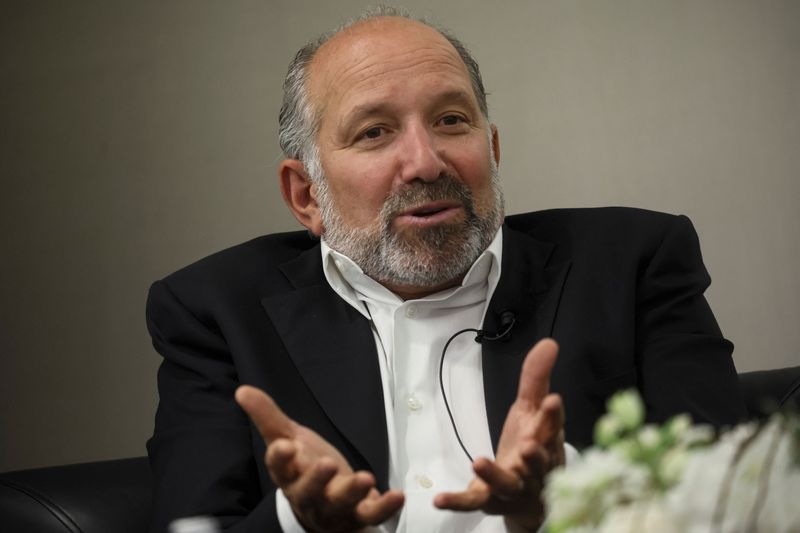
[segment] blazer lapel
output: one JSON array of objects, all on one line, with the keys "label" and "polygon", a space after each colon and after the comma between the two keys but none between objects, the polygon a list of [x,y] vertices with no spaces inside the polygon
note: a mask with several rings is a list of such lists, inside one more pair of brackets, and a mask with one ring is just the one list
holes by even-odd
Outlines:
[{"label": "blazer lapel", "polygon": [[281,337],[290,356],[318,403],[335,426],[370,465],[382,490],[388,485],[388,467],[389,455],[384,403],[378,357],[372,332],[368,321],[335,293],[324,278],[318,245],[283,265],[282,270],[294,287],[291,291],[263,298],[262,304],[274,326]]},{"label": "blazer lapel", "polygon": [[482,360],[485,400],[493,448],[496,449],[507,413],[516,396],[521,366],[530,348],[540,339],[551,335],[563,287],[569,272],[571,262],[567,259],[552,261],[554,245],[539,241],[525,234],[504,226],[501,278],[490,302],[482,329],[489,331],[500,331],[499,317],[506,310],[514,312],[516,320],[509,339],[485,342],[482,349]]}]

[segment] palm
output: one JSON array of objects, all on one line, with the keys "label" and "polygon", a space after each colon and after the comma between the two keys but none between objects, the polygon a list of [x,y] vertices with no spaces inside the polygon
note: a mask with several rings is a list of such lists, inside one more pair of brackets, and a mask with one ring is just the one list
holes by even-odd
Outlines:
[{"label": "palm", "polygon": [[465,491],[458,493],[444,493],[437,496],[435,503],[438,507],[456,510],[468,511],[480,509],[489,514],[504,514],[524,527],[535,528],[541,523],[544,511],[540,496],[545,475],[555,464],[562,464],[564,459],[563,440],[563,416],[560,397],[548,394],[550,372],[554,364],[558,348],[552,340],[546,339],[538,343],[529,353],[523,365],[517,396],[508,413],[498,445],[495,462],[485,458],[477,459],[473,465],[476,475]]},{"label": "palm", "polygon": [[292,421],[292,427],[291,434],[284,437],[293,441],[296,448],[295,457],[296,466],[299,472],[304,471],[322,459],[326,458],[335,464],[338,473],[343,474],[352,474],[353,470],[347,461],[336,448],[331,445],[313,430]]},{"label": "palm", "polygon": [[266,464],[271,477],[289,502],[297,519],[306,530],[333,532],[353,531],[366,525],[380,523],[396,512],[403,505],[403,495],[395,490],[381,494],[376,490],[374,476],[368,472],[355,472],[339,451],[314,431],[292,420],[283,413],[268,394],[252,387],[242,386],[237,390],[236,399],[253,421],[267,444]]}]

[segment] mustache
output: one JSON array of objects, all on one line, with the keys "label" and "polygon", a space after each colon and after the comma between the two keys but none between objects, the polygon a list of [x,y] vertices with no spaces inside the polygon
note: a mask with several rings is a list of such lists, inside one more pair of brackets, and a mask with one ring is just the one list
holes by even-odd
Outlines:
[{"label": "mustache", "polygon": [[468,214],[474,212],[472,192],[463,182],[448,174],[443,173],[433,181],[414,180],[408,185],[390,194],[385,200],[380,213],[381,219],[387,222],[393,219],[400,213],[424,203],[436,201],[455,201],[461,203]]}]

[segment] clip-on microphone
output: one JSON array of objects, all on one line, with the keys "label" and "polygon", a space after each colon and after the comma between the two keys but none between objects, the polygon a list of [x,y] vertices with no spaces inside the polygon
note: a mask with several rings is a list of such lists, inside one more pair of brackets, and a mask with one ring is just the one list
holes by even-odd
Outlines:
[{"label": "clip-on microphone", "polygon": [[500,332],[491,333],[485,330],[477,330],[476,333],[475,342],[482,343],[485,341],[496,341],[501,340],[506,341],[510,339],[511,331],[515,324],[516,320],[515,313],[510,310],[504,310],[500,316]]}]

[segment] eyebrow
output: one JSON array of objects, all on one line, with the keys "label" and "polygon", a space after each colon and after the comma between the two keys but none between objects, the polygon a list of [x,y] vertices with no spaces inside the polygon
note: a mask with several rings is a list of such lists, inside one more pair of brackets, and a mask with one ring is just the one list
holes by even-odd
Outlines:
[{"label": "eyebrow", "polygon": [[344,116],[342,122],[348,129],[353,127],[353,125],[368,117],[375,115],[385,114],[389,112],[393,106],[388,102],[378,102],[376,103],[369,103],[356,105],[351,112]]},{"label": "eyebrow", "polygon": [[[381,101],[377,102],[369,102],[357,105],[346,115],[340,123],[344,130],[349,132],[354,126],[367,117],[390,113],[394,105],[389,101]],[[446,90],[436,95],[430,103],[428,107],[433,108],[451,102],[465,106],[475,113],[479,113],[477,103],[474,99],[472,94],[462,89]]]},{"label": "eyebrow", "polygon": [[477,110],[477,103],[471,93],[460,89],[451,89],[443,92],[436,96],[432,103],[435,105],[440,105],[449,102],[455,102],[469,107],[473,110]]}]

